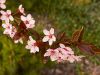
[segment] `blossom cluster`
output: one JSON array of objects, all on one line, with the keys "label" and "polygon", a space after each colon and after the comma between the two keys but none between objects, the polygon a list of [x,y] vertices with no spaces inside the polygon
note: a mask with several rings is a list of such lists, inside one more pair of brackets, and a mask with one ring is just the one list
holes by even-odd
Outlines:
[{"label": "blossom cluster", "polygon": [[[6,5],[5,4],[6,0],[0,0],[0,6],[1,10],[0,13],[1,15],[0,20],[2,20],[2,26],[4,29],[3,35],[4,34],[5,34],[9,36],[13,39],[15,43],[18,43],[19,42],[23,44],[24,41],[23,40],[22,33],[21,32],[19,32],[19,29],[23,30],[21,31],[23,32],[25,31],[26,33],[29,29],[33,29],[35,26],[35,21],[31,14],[26,14],[23,7],[22,8],[22,4],[20,5],[19,6],[17,10],[17,13],[14,14],[10,11],[12,10],[6,10],[6,11],[2,9],[6,9]],[[54,42],[58,41],[57,40],[57,39],[54,32],[55,32],[54,29],[54,28],[49,29],[51,30],[44,29],[43,32],[45,36],[41,38],[42,43],[47,43],[49,46],[49,48],[46,49],[46,53],[44,53],[44,57],[50,57],[51,61],[55,61],[59,62],[68,61],[71,63],[73,63],[75,61],[80,61],[83,56],[76,56],[73,51],[70,47],[63,45],[65,44],[59,43],[59,47],[58,48],[54,48],[54,49],[50,47],[55,43]],[[39,40],[34,40],[32,36],[33,35],[28,35],[29,38],[28,39],[27,44],[25,48],[30,50],[30,53],[34,53],[39,52],[40,48],[38,45],[37,41]],[[16,22],[17,18],[13,16],[17,16],[20,20],[20,23],[16,26],[14,22]],[[15,38],[17,34],[20,36],[19,38],[15,39],[13,38]],[[19,33],[20,33],[22,34],[18,34]],[[23,34],[24,36],[24,33]]]},{"label": "blossom cluster", "polygon": [[74,53],[70,47],[67,47],[63,44],[58,44],[61,46],[59,48],[53,49],[48,49],[46,53],[44,54],[45,58],[47,56],[49,56],[52,61],[62,62],[65,61],[70,61],[68,62],[73,63],[75,61],[81,61],[81,58],[85,56],[75,56]]}]

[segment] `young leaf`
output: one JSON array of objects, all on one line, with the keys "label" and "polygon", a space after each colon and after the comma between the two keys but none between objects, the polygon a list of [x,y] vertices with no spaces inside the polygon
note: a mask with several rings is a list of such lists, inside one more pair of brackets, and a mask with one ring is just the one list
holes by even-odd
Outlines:
[{"label": "young leaf", "polygon": [[83,26],[82,28],[75,31],[72,36],[72,40],[71,38],[72,43],[80,42],[82,39],[83,34],[84,30]]},{"label": "young leaf", "polygon": [[81,50],[82,50],[91,54],[95,54],[94,50],[93,45],[89,44],[90,43],[81,42],[77,44],[77,47]]}]

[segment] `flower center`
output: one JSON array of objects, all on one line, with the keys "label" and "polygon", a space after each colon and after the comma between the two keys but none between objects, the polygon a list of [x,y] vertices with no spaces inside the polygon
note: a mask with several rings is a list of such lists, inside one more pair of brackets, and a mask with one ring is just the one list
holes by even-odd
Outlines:
[{"label": "flower center", "polygon": [[7,17],[11,16],[9,15],[11,14],[6,14]]},{"label": "flower center", "polygon": [[51,55],[54,55],[55,53],[56,52],[52,50],[51,53]]},{"label": "flower center", "polygon": [[25,23],[28,24],[29,24],[29,21],[26,20]]},{"label": "flower center", "polygon": [[8,29],[10,29],[10,26],[7,26]]},{"label": "flower center", "polygon": [[35,43],[33,43],[32,46],[37,46],[37,44]]},{"label": "flower center", "polygon": [[52,38],[52,34],[51,35],[50,33],[49,38]]}]

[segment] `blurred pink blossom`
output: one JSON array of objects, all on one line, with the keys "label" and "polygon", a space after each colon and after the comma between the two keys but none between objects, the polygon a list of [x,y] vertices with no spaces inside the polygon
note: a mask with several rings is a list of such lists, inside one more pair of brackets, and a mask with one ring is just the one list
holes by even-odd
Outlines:
[{"label": "blurred pink blossom", "polygon": [[8,10],[6,12],[1,10],[0,13],[2,14],[1,19],[2,20],[6,21],[4,22],[9,22],[9,20],[12,21],[14,20],[13,15],[12,17],[11,12],[12,11]]},{"label": "blurred pink blossom", "polygon": [[81,61],[81,58],[85,56],[75,56],[74,53],[70,47],[65,47],[65,45],[64,44],[60,44],[60,47],[59,47],[55,49],[48,49],[46,53],[44,55],[45,58],[46,56],[50,57],[51,61],[55,61],[59,62],[70,61],[68,62],[72,63],[76,61]]},{"label": "blurred pink blossom", "polygon": [[56,61],[57,60],[58,52],[60,51],[53,49],[48,49],[46,53],[45,52],[44,57],[49,56],[50,56],[51,61]]},{"label": "blurred pink blossom", "polygon": [[29,39],[26,46],[26,49],[30,49],[30,53],[34,53],[39,52],[39,47],[37,45],[36,41],[34,40],[33,39],[30,35],[29,38]]},{"label": "blurred pink blossom", "polygon": [[12,29],[12,24],[8,23],[6,24],[2,24],[2,27],[5,28],[3,33],[9,35],[11,35]]},{"label": "blurred pink blossom", "polygon": [[5,0],[0,0],[0,8],[5,9],[6,7],[6,5],[4,3],[7,1]]},{"label": "blurred pink blossom", "polygon": [[23,21],[27,28],[33,28],[35,25],[35,21],[32,17],[31,14],[28,14],[26,17],[22,15],[21,18],[22,22]]}]

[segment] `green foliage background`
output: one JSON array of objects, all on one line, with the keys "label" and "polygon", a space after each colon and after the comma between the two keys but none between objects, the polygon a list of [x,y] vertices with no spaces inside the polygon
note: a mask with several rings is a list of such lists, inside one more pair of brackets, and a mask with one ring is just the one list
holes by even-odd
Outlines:
[{"label": "green foliage background", "polygon": [[[96,0],[7,0],[6,6],[7,4],[7,9],[11,9],[14,13],[15,11],[19,5],[19,4],[23,4],[27,13],[31,13],[36,20],[37,27],[36,30],[42,30],[42,29],[45,25],[49,24],[53,26],[59,31],[66,32],[66,36],[67,34],[70,38],[72,34],[72,33],[75,29],[79,28],[82,26],[86,27],[85,28],[85,32],[84,37],[85,40],[95,44],[99,47],[100,47],[100,1]],[[52,67],[52,62],[50,62],[46,64],[43,64],[40,59],[39,61],[38,55],[37,57],[32,54],[28,53],[30,52],[24,48],[25,45],[18,44],[14,44],[12,40],[8,37],[7,36],[2,34],[3,32],[2,28],[0,26],[0,75],[40,75],[39,72],[43,67]],[[99,55],[95,56],[86,55],[90,61],[94,63],[95,64],[100,64],[97,57],[99,57]],[[77,75],[82,75],[80,69],[79,65],[77,66],[76,64],[77,68]],[[79,52],[75,52],[79,54],[81,53]],[[83,75],[85,75],[84,73]],[[40,32],[41,34],[41,31]]]}]

